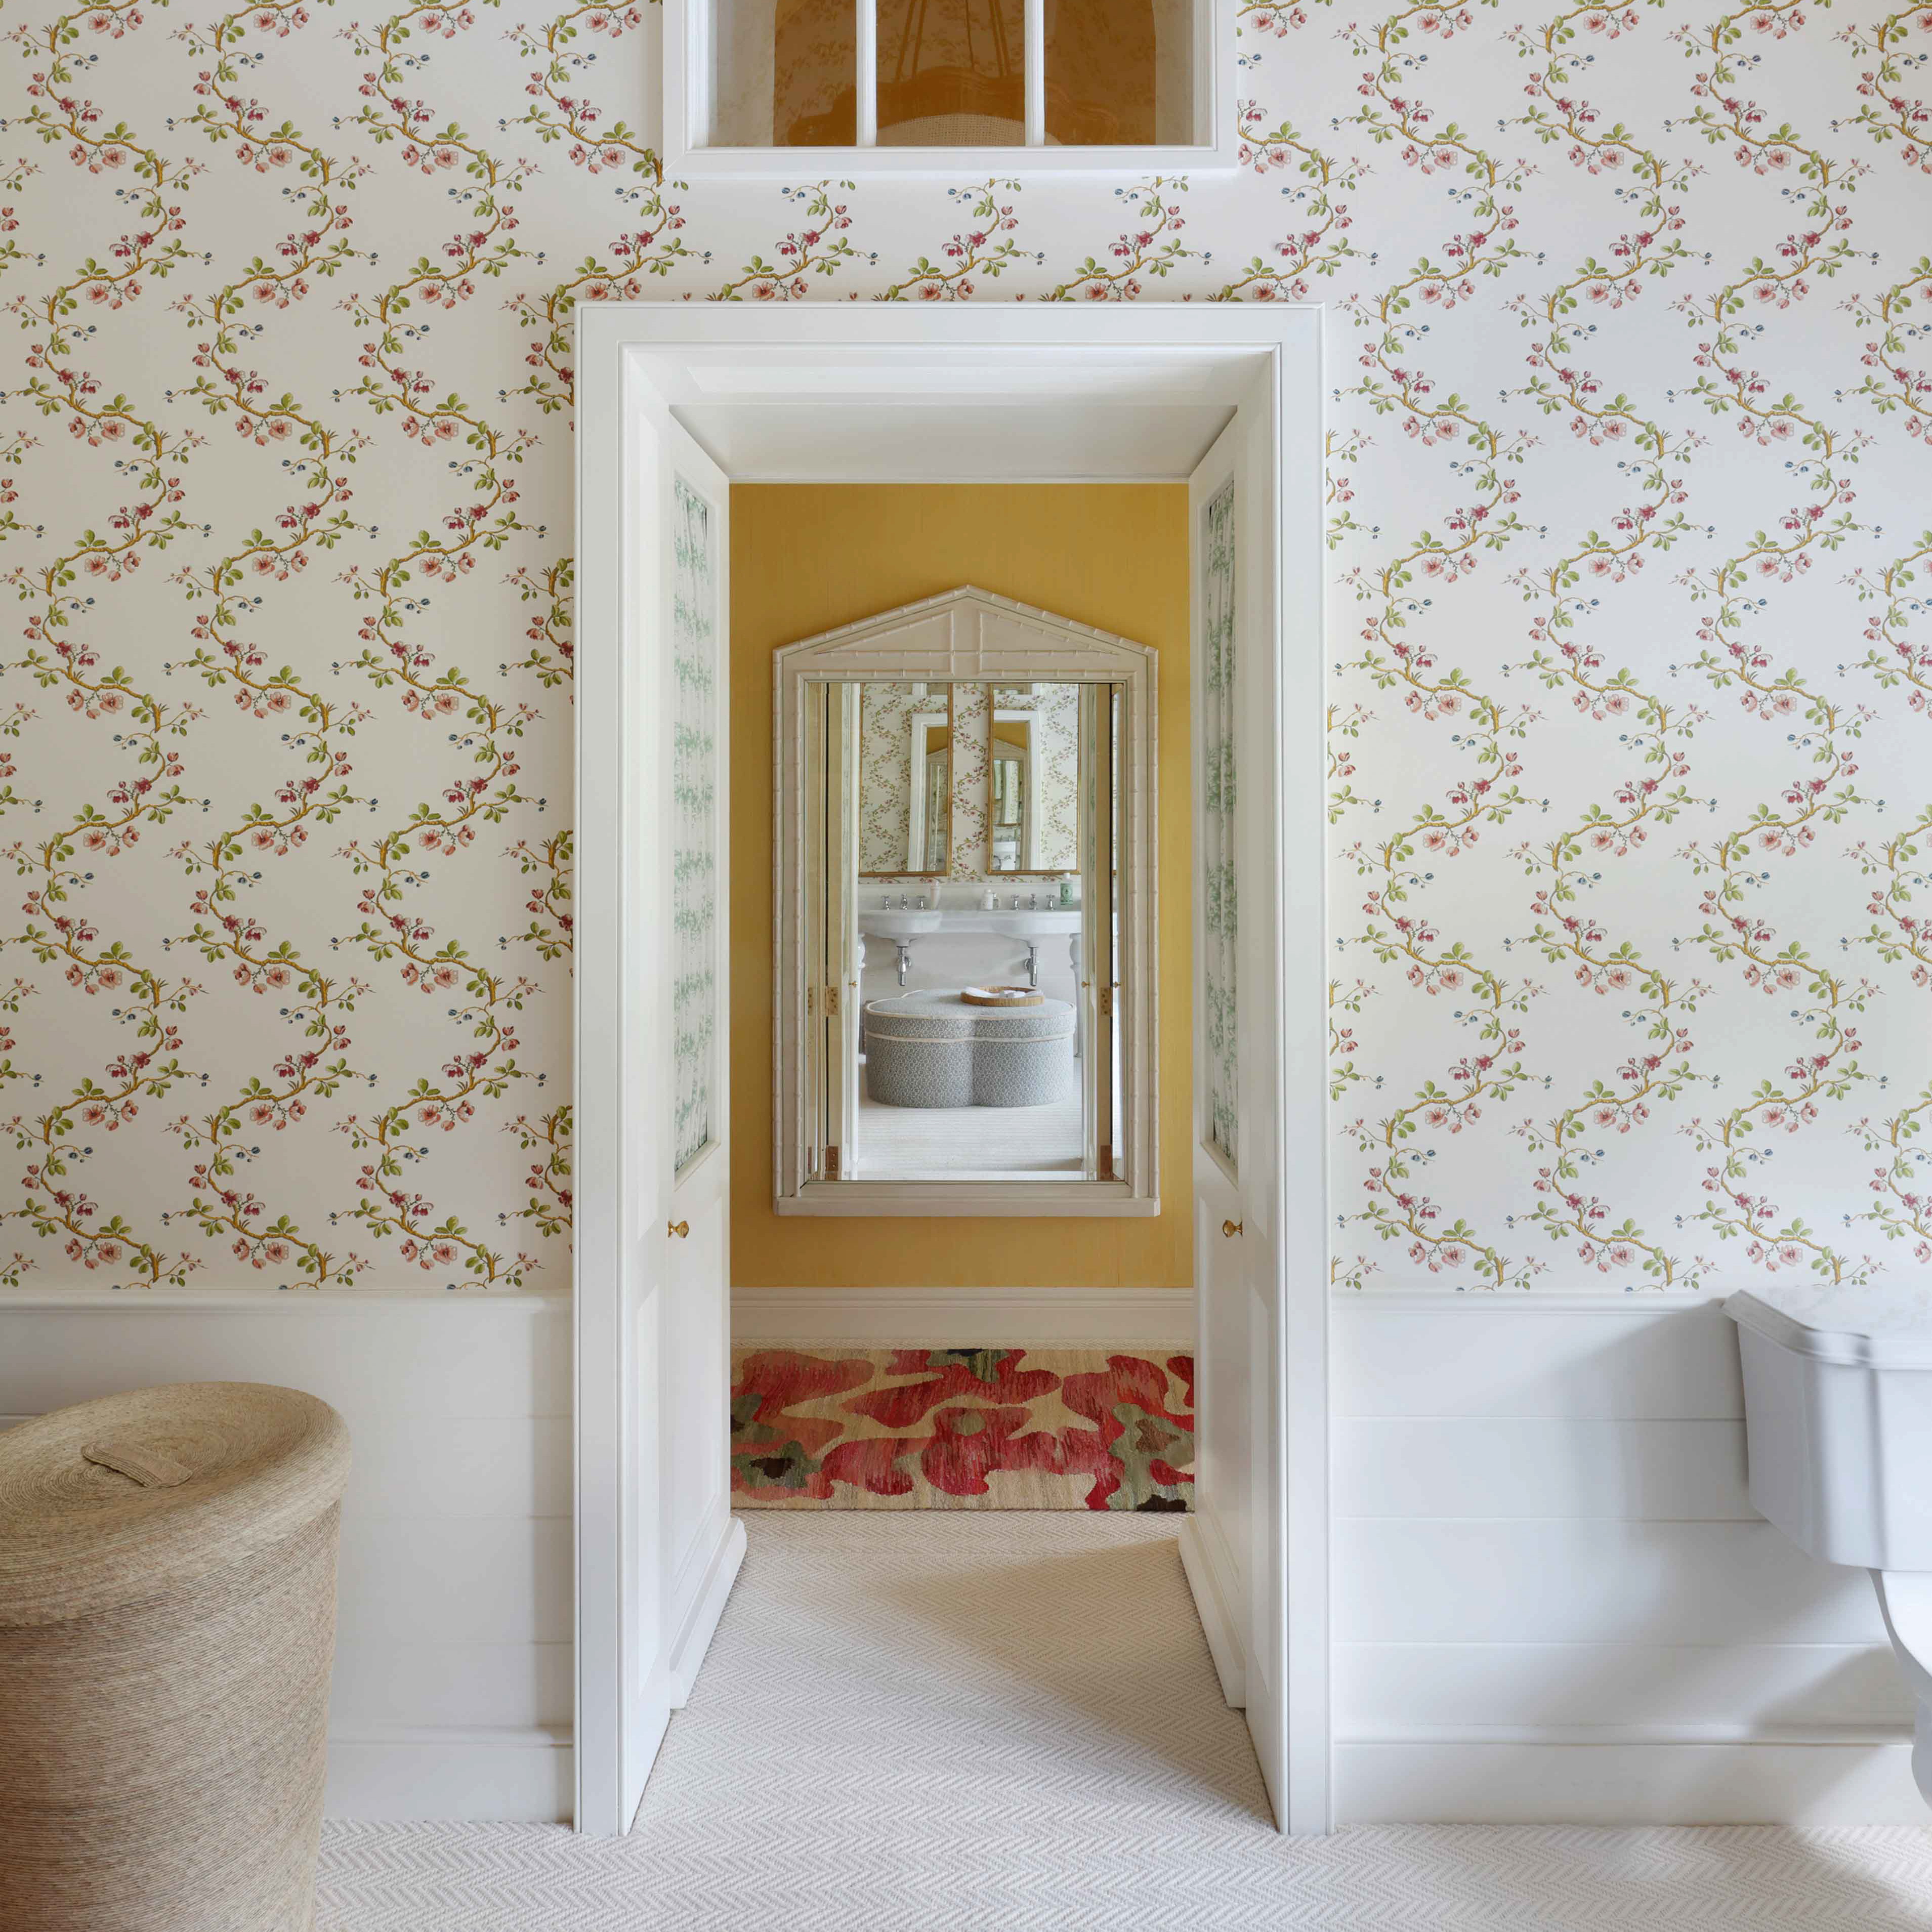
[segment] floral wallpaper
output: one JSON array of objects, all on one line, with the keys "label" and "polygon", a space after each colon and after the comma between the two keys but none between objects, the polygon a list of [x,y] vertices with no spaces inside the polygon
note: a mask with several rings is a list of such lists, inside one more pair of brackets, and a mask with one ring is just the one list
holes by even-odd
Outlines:
[{"label": "floral wallpaper", "polygon": [[952,822],[949,877],[956,880],[977,880],[986,876],[989,854],[991,716],[987,685],[959,683],[953,686],[953,726],[952,735]]},{"label": "floral wallpaper", "polygon": [[0,1258],[38,1283],[544,1286],[568,1280],[572,308],[608,299],[1319,301],[1329,309],[1335,1201],[1339,1278],[1373,1287],[1688,1289],[1773,1270],[1836,1282],[1932,1262],[1922,1123],[1932,1108],[1932,648],[1924,604],[1931,476],[1932,10],[1850,0],[1552,8],[1431,0],[1380,10],[1244,0],[1237,177],[842,182],[680,183],[659,179],[647,7],[264,2],[224,14],[128,0],[71,11],[29,0],[9,10],[0,160],[0,294],[16,326],[0,422],[2,558],[17,602],[0,710],[10,902],[0,1058],[14,1145]]}]

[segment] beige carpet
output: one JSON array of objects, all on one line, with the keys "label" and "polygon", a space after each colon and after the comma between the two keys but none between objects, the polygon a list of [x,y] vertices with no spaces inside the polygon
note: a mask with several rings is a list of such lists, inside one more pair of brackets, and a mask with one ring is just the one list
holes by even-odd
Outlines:
[{"label": "beige carpet", "polygon": [[1920,1932],[1932,1924],[1932,1832],[1402,1828],[1289,1842],[1274,1832],[1241,1718],[1222,1704],[1179,1566],[1171,1520],[1113,1514],[765,1514],[747,1522],[751,1549],[690,1707],[674,1718],[632,1834],[621,1842],[581,1841],[562,1829],[508,1826],[332,1826],[325,1834],[319,1932]]}]

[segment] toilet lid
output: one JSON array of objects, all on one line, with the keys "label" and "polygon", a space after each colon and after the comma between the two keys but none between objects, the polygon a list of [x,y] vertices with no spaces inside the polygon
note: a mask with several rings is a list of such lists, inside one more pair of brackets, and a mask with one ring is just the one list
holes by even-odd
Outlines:
[{"label": "toilet lid", "polygon": [[1731,1294],[1723,1304],[1731,1319],[1788,1349],[1810,1357],[1888,1368],[1932,1369],[1932,1286],[1885,1282],[1839,1288],[1814,1282],[1784,1286],[1766,1283]]}]

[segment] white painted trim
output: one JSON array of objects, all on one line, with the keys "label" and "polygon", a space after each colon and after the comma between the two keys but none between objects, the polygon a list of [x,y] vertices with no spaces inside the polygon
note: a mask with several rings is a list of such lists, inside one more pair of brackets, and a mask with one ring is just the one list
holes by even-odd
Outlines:
[{"label": "white painted trim", "polygon": [[329,1744],[437,1745],[468,1749],[570,1749],[572,1744],[572,1727],[566,1723],[530,1726],[415,1726],[368,1720],[331,1723],[328,1732]]},{"label": "white painted trim", "polygon": [[1518,1292],[1334,1288],[1330,1294],[1334,1308],[1366,1311],[1438,1313],[1465,1310],[1494,1315],[1498,1312],[1544,1314],[1618,1314],[1657,1317],[1719,1306],[1722,1295],[1670,1295],[1547,1289]]},{"label": "white painted trim", "polygon": [[1184,1289],[1070,1286],[1048,1288],[827,1289],[806,1287],[738,1287],[732,1292],[732,1338],[734,1346],[794,1343],[839,1343],[853,1346],[1156,1346],[1191,1350],[1194,1342],[1194,1297]]},{"label": "white painted trim", "polygon": [[[1286,1652],[1291,1829],[1320,1832],[1329,1826],[1328,1285],[1325,1200],[1325,961],[1312,938],[1322,930],[1327,844],[1322,797],[1322,310],[1312,307],[1245,304],[693,304],[666,303],[585,306],[579,310],[579,633],[584,658],[595,637],[611,637],[622,578],[626,504],[607,482],[617,471],[619,411],[587,400],[620,396],[628,369],[635,388],[692,388],[699,366],[755,361],[772,380],[758,391],[767,400],[819,394],[843,371],[913,373],[892,388],[972,412],[976,398],[956,392],[958,368],[977,355],[1046,379],[1076,356],[1083,370],[1112,358],[1134,368],[1138,394],[1150,363],[1227,386],[1238,408],[1264,410],[1268,425],[1272,628],[1283,656],[1276,726],[1286,749],[1279,796],[1286,898],[1277,1056],[1288,1112],[1281,1172],[1269,1197],[1287,1249],[1271,1293],[1280,1298],[1282,1330],[1259,1360],[1289,1442],[1269,1442],[1267,1480],[1286,1501],[1289,1609],[1265,1635],[1275,1658]],[[598,1368],[596,1336],[616,1329],[616,1263],[628,1258],[606,1250],[589,1264],[580,1253],[574,1302],[581,1371]],[[593,1197],[620,1186],[610,1170],[620,1150],[601,1142],[580,1114],[580,1210],[586,1225],[611,1232],[612,1204]],[[622,1558],[607,1514],[586,1510],[579,1460],[579,1582],[606,1588]],[[1216,40],[1217,130],[1234,137],[1232,32]],[[622,887],[606,842],[596,867],[580,857],[588,932],[592,902]],[[579,1682],[585,1701],[617,1694],[592,1669]],[[598,702],[580,665],[579,722]],[[674,71],[684,57],[680,26],[668,22]],[[586,997],[586,960],[579,956],[579,998]]]},{"label": "white painted trim", "polygon": [[569,1725],[472,1729],[344,1723],[329,1727],[325,1815],[330,1819],[366,1821],[478,1820],[568,1823],[572,1809],[574,1749]]},{"label": "white painted trim", "polygon": [[533,1314],[568,1308],[570,1297],[563,1292],[519,1291],[504,1293],[418,1289],[338,1291],[300,1289],[266,1292],[245,1286],[231,1289],[81,1288],[0,1291],[0,1323],[9,1312],[177,1313],[184,1311],[242,1315],[354,1314],[403,1308],[414,1311],[430,1303],[472,1310],[484,1308]]},{"label": "white painted trim", "polygon": [[774,1199],[773,1209],[778,1214],[837,1218],[1034,1218],[1076,1219],[1156,1217],[1162,1210],[1159,1196],[1136,1198],[1126,1183],[1015,1179],[982,1181],[854,1180],[809,1182],[802,1194]]},{"label": "white painted trim", "polygon": [[1045,0],[1023,0],[1023,67],[1024,99],[1024,144],[1030,149],[1040,149],[1046,146]]},{"label": "white painted trim", "polygon": [[1910,1723],[1888,1724],[1784,1725],[1745,1724],[1416,1726],[1358,1723],[1342,1724],[1336,1731],[1336,1745],[1357,1744],[1518,1744],[1570,1748],[1739,1745],[1892,1748],[1911,1744],[1914,1729]]},{"label": "white painted trim", "polygon": [[1218,1553],[1219,1537],[1197,1516],[1191,1514],[1183,1520],[1178,1533],[1179,1553],[1224,1697],[1230,1707],[1241,1708],[1246,1701],[1246,1655],[1232,1609],[1235,1586],[1224,1555]]},{"label": "white painted trim", "polygon": [[857,0],[855,18],[855,142],[860,149],[870,150],[877,147],[878,86],[878,0]]},{"label": "white painted trim", "polygon": [[748,1542],[742,1520],[730,1516],[705,1568],[703,1580],[669,1652],[672,1708],[682,1709],[687,1702],[744,1558]]},{"label": "white painted trim", "polygon": [[1587,1743],[1473,1739],[1338,1740],[1336,1748],[1336,1822],[1346,1826],[1425,1822],[1470,1825],[1551,1823],[1621,1827],[1701,1824],[1780,1824],[1800,1826],[1924,1826],[1926,1811],[1911,1778],[1910,1739],[1872,1741],[1817,1733],[1799,1738]]},{"label": "white painted trim", "polygon": [[1322,310],[1306,346],[1286,333],[1255,389],[1271,412],[1270,458],[1264,470],[1273,537],[1263,559],[1278,657],[1272,731],[1278,752],[1272,778],[1279,834],[1273,940],[1280,976],[1273,988],[1274,1080],[1281,1118],[1277,1159],[1265,1197],[1278,1278],[1270,1291],[1279,1308],[1275,1354],[1266,1372],[1276,1405],[1275,1476],[1282,1498],[1285,1562],[1279,1642],[1287,1707],[1282,1748],[1288,1800],[1282,1827],[1294,1834],[1325,1834],[1334,1825],[1331,1691],[1330,1377],[1328,1251],[1330,1100],[1320,1067],[1326,1066],[1330,854],[1326,823],[1326,669],[1324,595],[1331,574],[1324,549]]}]

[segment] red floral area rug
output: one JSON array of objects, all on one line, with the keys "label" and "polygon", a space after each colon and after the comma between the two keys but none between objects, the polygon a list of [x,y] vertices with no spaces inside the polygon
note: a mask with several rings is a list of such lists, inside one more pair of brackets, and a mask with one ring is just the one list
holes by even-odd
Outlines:
[{"label": "red floral area rug", "polygon": [[1016,1348],[866,1349],[830,1346],[735,1349],[730,1455],[734,1501],[740,1507],[1106,1510],[1150,1512],[1187,1510],[1193,1481],[1193,1360],[1189,1354]]}]

